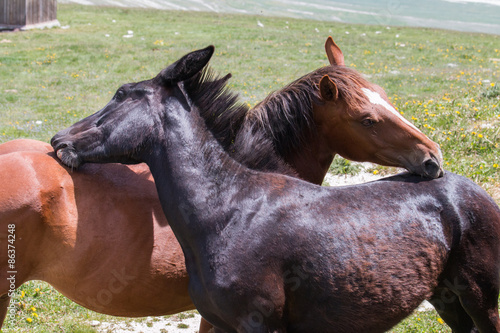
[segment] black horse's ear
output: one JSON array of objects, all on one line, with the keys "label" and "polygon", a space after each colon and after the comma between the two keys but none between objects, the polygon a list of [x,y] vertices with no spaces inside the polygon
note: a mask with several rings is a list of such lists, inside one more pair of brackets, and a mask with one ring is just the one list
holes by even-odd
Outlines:
[{"label": "black horse's ear", "polygon": [[156,78],[162,85],[172,84],[186,80],[190,78],[202,70],[210,60],[214,52],[214,46],[211,45],[203,49],[197,50],[187,54],[177,61],[160,72]]}]

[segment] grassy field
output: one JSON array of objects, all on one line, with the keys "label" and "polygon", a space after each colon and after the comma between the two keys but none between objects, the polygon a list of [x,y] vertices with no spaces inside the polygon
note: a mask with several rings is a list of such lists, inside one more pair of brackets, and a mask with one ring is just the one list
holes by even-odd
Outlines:
[{"label": "grassy field", "polygon": [[500,15],[500,5],[494,5],[482,3],[475,0],[464,1],[432,0],[421,0],[417,2],[410,0],[387,1],[373,0],[354,0],[341,2],[328,0],[287,1],[266,0],[236,1],[206,0],[58,0],[58,3],[82,3],[103,6],[112,6],[153,8],[169,10],[178,9],[197,11],[209,11],[225,13],[242,13],[276,17],[291,17],[299,19],[312,19],[320,21],[331,21],[367,24],[398,26],[428,27],[460,31],[498,34],[500,30],[498,19]]},{"label": "grassy field", "polygon": [[[432,139],[440,143],[444,154],[446,169],[467,176],[481,185],[499,200],[500,172],[498,152],[500,139],[500,36],[459,33],[426,29],[394,28],[275,18],[181,12],[176,13],[153,10],[137,10],[61,5],[57,16],[64,28],[0,34],[0,143],[20,137],[48,141],[55,132],[96,111],[106,104],[120,84],[151,78],[167,64],[189,51],[211,44],[216,45],[216,54],[210,64],[220,73],[233,72],[231,85],[248,105],[254,105],[270,92],[314,69],[327,64],[323,46],[326,36],[332,35],[345,54],[346,64],[367,75],[370,80],[384,87],[396,107]],[[115,320],[77,306],[43,283],[31,282],[22,287],[14,300],[19,314],[15,323],[7,323],[3,332],[95,332],[90,320]],[[392,332],[450,332],[434,312],[414,314]],[[387,169],[380,167],[373,172],[383,172]]]}]

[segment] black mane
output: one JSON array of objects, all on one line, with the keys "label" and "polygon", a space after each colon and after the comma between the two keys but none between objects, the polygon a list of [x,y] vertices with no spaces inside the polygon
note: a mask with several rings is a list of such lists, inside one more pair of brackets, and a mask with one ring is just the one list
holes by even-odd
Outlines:
[{"label": "black mane", "polygon": [[184,82],[184,88],[204,120],[208,128],[223,148],[237,161],[252,169],[270,172],[276,172],[295,176],[296,172],[289,166],[282,159],[276,152],[273,141],[265,131],[261,130],[252,131],[249,141],[239,140],[246,123],[249,109],[246,105],[238,102],[238,95],[230,91],[226,84],[231,75],[229,74],[223,77],[216,76],[211,69],[206,69],[194,77]]},{"label": "black mane", "polygon": [[227,86],[227,82],[231,77],[231,73],[223,77],[216,76],[210,68],[205,67],[205,69],[190,79],[184,82],[184,88],[201,115],[209,129],[225,150],[227,150],[234,140],[237,132],[241,126],[249,109],[246,105],[238,102],[238,95],[229,90]]}]

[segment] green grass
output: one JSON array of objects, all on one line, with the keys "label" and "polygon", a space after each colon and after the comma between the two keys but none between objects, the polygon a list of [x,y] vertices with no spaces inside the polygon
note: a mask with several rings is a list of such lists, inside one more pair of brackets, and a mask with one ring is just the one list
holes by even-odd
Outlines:
[{"label": "green grass", "polygon": [[[272,91],[314,69],[327,64],[323,46],[326,37],[331,34],[344,52],[347,65],[354,67],[384,88],[397,108],[431,138],[441,144],[447,169],[469,177],[494,194],[500,185],[500,173],[498,153],[500,125],[500,36],[460,33],[428,29],[392,28],[276,18],[214,14],[88,7],[60,5],[58,15],[59,22],[70,28],[0,34],[0,45],[0,143],[20,137],[48,141],[54,133],[103,107],[122,83],[152,78],[165,66],[190,50],[214,44],[217,52],[210,64],[220,73],[233,72],[231,85],[248,105],[254,105]],[[31,282],[22,287],[15,299],[18,315],[15,323],[7,323],[5,332],[94,332],[90,320],[112,320],[112,318],[91,312],[74,304],[43,283]],[[447,328],[437,320],[436,313],[412,315],[393,332],[444,332]],[[352,172],[352,165],[341,160],[335,166],[343,172]],[[123,38],[129,29],[133,31],[134,38]],[[257,19],[264,23],[264,28],[257,26]]]},{"label": "green grass", "polygon": [[32,281],[25,284],[17,290],[16,294],[11,301],[11,307],[13,303],[16,309],[16,317],[14,321],[7,317],[2,332],[75,332],[84,333],[97,332],[90,324],[91,320],[98,320],[106,317],[79,306],[63,296],[47,284],[39,281]]}]

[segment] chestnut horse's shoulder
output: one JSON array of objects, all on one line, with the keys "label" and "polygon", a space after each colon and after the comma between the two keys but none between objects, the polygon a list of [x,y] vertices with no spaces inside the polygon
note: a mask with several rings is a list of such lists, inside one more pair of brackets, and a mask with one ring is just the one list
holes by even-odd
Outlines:
[{"label": "chestnut horse's shoulder", "polygon": [[[43,146],[38,148],[31,146],[33,150],[24,150],[7,152],[7,148],[2,150],[3,154],[0,154],[0,177],[2,180],[2,190],[0,190],[0,202],[4,205],[9,205],[16,209],[24,205],[40,211],[45,204],[45,200],[51,200],[56,199],[60,196],[62,191],[72,191],[73,184],[69,175],[65,167],[61,165],[52,153],[47,153]],[[16,147],[11,144],[11,148]]]}]

